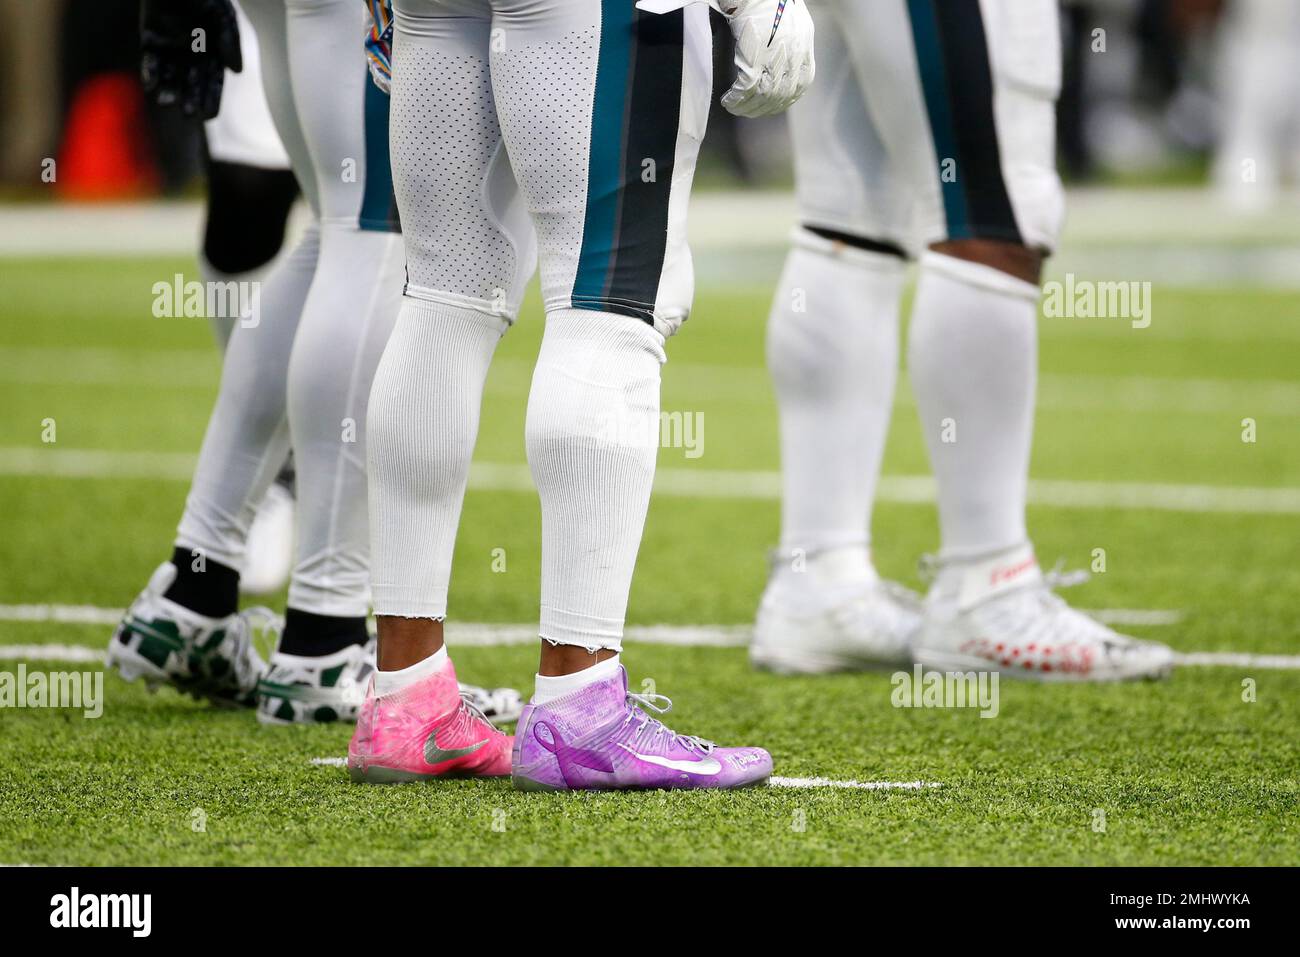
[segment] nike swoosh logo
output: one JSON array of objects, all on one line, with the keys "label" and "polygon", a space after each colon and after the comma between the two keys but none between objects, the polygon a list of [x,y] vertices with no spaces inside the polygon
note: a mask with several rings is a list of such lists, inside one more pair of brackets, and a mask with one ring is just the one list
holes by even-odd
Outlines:
[{"label": "nike swoosh logo", "polygon": [[638,760],[669,769],[695,774],[717,774],[721,769],[721,763],[716,758],[707,758],[697,761],[676,760],[656,755],[646,755],[640,754],[625,744],[618,745]]},{"label": "nike swoosh logo", "polygon": [[486,739],[469,746],[461,748],[443,749],[437,744],[436,730],[427,737],[424,749],[424,758],[428,764],[435,765],[453,759],[467,756],[477,751],[487,743]]},{"label": "nike swoosh logo", "polygon": [[772,29],[767,46],[770,47],[773,41],[780,24],[786,4],[786,0],[780,0],[775,15],[774,23]]}]

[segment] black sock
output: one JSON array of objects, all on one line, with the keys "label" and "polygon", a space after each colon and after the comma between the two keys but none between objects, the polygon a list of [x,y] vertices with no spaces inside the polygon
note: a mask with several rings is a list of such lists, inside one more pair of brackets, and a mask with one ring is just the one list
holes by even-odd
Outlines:
[{"label": "black sock", "polygon": [[307,657],[318,657],[333,654],[355,644],[364,645],[369,639],[365,616],[343,617],[321,615],[288,607],[285,616],[285,626],[279,641],[278,651],[291,655]]},{"label": "black sock", "polygon": [[198,559],[188,550],[176,546],[171,560],[178,570],[177,578],[165,593],[164,597],[202,615],[214,618],[224,617],[238,610],[239,584],[239,572],[229,567],[205,557],[201,565],[202,571],[195,571],[194,566]]}]

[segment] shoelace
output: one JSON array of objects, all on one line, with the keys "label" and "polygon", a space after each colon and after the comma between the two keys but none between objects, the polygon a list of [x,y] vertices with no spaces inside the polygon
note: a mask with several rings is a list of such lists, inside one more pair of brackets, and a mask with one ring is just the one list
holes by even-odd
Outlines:
[{"label": "shoelace", "polygon": [[877,602],[890,625],[896,631],[905,629],[910,630],[916,618],[921,612],[923,603],[920,595],[903,585],[888,579],[880,578],[877,586],[892,602]]},{"label": "shoelace", "polygon": [[1063,646],[1080,645],[1125,648],[1134,646],[1134,640],[1115,632],[1083,613],[1069,606],[1063,599],[1046,589],[1026,592],[1019,601],[995,604],[987,610],[1006,628],[1018,632],[1028,642],[1048,642]]},{"label": "shoelace", "polygon": [[[1044,582],[1051,589],[1074,587],[1090,580],[1092,574],[1086,569],[1065,570],[1065,557],[1060,557],[1052,567],[1043,573]],[[941,563],[938,557],[931,553],[921,554],[918,560],[918,573],[924,582],[932,582],[938,573]],[[916,597],[910,590],[885,579],[885,586],[900,590],[905,595]]]},{"label": "shoelace", "polygon": [[[284,625],[284,618],[266,606],[252,606],[239,613],[239,618],[246,627],[250,643],[262,658],[268,658],[278,644]],[[264,640],[262,649],[257,647],[254,638],[258,633],[269,636],[269,642]]]},{"label": "shoelace", "polygon": [[916,592],[899,583],[889,579],[881,578],[880,583],[884,591],[902,605],[910,609],[919,611],[924,603],[921,596]]},{"label": "shoelace", "polygon": [[488,724],[491,723],[484,712],[476,702],[474,693],[469,691],[461,690],[460,695],[463,709],[462,714],[467,711],[471,717],[477,718]]},{"label": "shoelace", "polygon": [[254,636],[261,634],[269,637],[268,647],[272,649],[277,645],[284,621],[275,612],[264,606],[253,606],[240,612],[236,618],[236,627],[231,629],[230,636],[236,644],[230,657],[232,663],[235,683],[242,691],[254,688],[267,667],[266,658],[257,646]]},{"label": "shoelace", "polygon": [[462,691],[460,695],[462,705],[456,709],[446,730],[450,733],[453,739],[469,734],[471,727],[477,723],[480,727],[485,726],[492,728],[491,722],[474,702],[471,695]]},{"label": "shoelace", "polygon": [[1080,641],[1097,642],[1127,648],[1135,645],[1134,640],[1108,628],[1090,616],[1071,607],[1059,596],[1053,593],[1053,589],[1073,587],[1085,583],[1091,579],[1091,573],[1085,569],[1065,570],[1065,560],[1063,556],[1043,575],[1048,591],[1039,597],[1050,609],[1052,617],[1067,635],[1073,632]]},{"label": "shoelace", "polygon": [[628,692],[626,699],[641,710],[631,710],[625,722],[630,724],[639,714],[640,722],[634,736],[639,739],[648,731],[653,729],[651,736],[657,738],[665,734],[669,735],[669,744],[679,743],[688,750],[699,750],[706,754],[711,753],[715,746],[714,742],[692,735],[684,735],[670,729],[661,721],[650,716],[646,709],[664,715],[672,710],[672,702],[669,697],[659,694],[640,694]]},{"label": "shoelace", "polygon": [[514,688],[501,688],[489,689],[463,683],[460,686],[461,695],[487,716],[489,721],[499,720],[506,713],[517,713],[521,705],[519,693]]},{"label": "shoelace", "polygon": [[[1046,638],[1056,643],[1102,644],[1127,648],[1136,646],[1134,640],[1111,630],[1088,615],[1069,606],[1053,589],[1074,587],[1090,580],[1091,574],[1085,569],[1065,570],[1063,557],[1043,573],[1044,588],[1025,591],[1019,601],[997,603],[990,611],[1003,626],[1019,633],[1029,641],[1041,641]],[[936,555],[924,554],[918,562],[918,568],[923,580],[932,581],[937,573],[940,563]]]},{"label": "shoelace", "polygon": [[1048,587],[1052,589],[1073,587],[1085,583],[1091,579],[1091,573],[1085,569],[1065,570],[1065,557],[1060,557],[1052,568],[1044,572],[1044,580]]}]

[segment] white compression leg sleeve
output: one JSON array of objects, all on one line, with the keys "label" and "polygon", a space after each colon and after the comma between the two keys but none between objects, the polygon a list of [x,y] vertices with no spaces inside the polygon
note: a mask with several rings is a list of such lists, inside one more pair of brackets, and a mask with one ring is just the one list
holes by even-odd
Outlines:
[{"label": "white compression leg sleeve", "polygon": [[494,349],[508,326],[507,319],[477,310],[406,298],[375,378],[370,402],[368,432],[373,554],[373,600],[377,615],[445,618],[453,551],[479,419],[483,388]]},{"label": "white compression leg sleeve", "polygon": [[659,438],[660,367],[665,360],[662,335],[640,320],[608,313],[568,309],[549,314],[529,397],[525,446],[542,507],[542,567],[540,636],[554,643],[620,650],[629,590],[649,503]]},{"label": "white compression leg sleeve", "polygon": [[493,28],[487,3],[473,16],[450,16],[441,4],[400,4],[397,9],[393,60],[404,64],[394,77],[391,102],[393,176],[405,233],[409,289],[374,381],[368,423],[373,601],[378,615],[417,618],[445,618],[453,552],[479,419],[484,383],[495,347],[515,315],[536,258],[533,232],[506,158],[493,95],[489,59]]},{"label": "white compression leg sleeve", "polygon": [[909,367],[922,427],[938,486],[942,554],[953,559],[1005,548],[1026,541],[1025,511],[1036,380],[1038,287],[987,266],[928,251],[923,255],[909,338]]},{"label": "white compression leg sleeve", "polygon": [[288,597],[288,607],[321,615],[361,617],[369,612],[370,592],[366,470],[366,411],[375,371],[399,310],[405,259],[400,235],[325,224],[322,228],[321,252],[315,280],[305,306],[288,373],[288,416],[295,458],[297,499],[295,560]]},{"label": "white compression leg sleeve", "polygon": [[779,412],[783,483],[781,549],[810,552],[857,546],[865,552],[870,537],[869,522],[887,434],[897,376],[899,311],[905,268],[902,258],[845,247],[801,231],[787,261],[770,315],[767,336],[767,359],[775,387]]}]

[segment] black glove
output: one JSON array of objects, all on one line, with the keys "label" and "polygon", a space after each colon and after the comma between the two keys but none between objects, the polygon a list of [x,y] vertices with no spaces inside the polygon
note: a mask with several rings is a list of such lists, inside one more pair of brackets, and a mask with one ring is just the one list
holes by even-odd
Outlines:
[{"label": "black glove", "polygon": [[242,71],[242,64],[237,17],[231,0],[141,0],[141,76],[145,92],[163,107],[179,104],[185,116],[198,115],[207,120],[216,116],[219,109],[225,70]]}]

